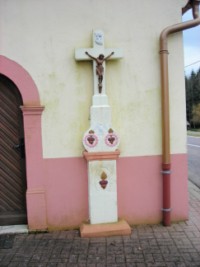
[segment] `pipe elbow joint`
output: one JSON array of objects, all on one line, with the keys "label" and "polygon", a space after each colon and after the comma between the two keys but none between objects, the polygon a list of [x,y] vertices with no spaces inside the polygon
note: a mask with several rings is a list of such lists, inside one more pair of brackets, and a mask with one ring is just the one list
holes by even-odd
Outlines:
[{"label": "pipe elbow joint", "polygon": [[188,10],[192,9],[193,17],[195,19],[199,17],[199,10],[200,0],[188,0],[188,2],[182,9],[182,15],[186,13]]},{"label": "pipe elbow joint", "polygon": [[195,19],[199,18],[199,9],[200,1],[196,0],[197,1],[194,1],[192,8],[193,18]]}]

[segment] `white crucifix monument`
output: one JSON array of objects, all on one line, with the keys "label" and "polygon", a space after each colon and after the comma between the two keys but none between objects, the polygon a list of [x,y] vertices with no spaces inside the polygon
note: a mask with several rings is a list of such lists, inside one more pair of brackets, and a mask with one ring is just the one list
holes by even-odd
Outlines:
[{"label": "white crucifix monument", "polygon": [[[113,128],[111,124],[111,109],[108,102],[108,98],[106,94],[106,84],[105,80],[106,74],[105,64],[107,60],[114,60],[121,59],[123,56],[122,49],[116,48],[104,48],[104,33],[100,30],[95,30],[93,33],[93,48],[80,48],[75,50],[75,60],[80,61],[93,60],[93,69],[94,91],[90,113],[90,128],[85,133],[83,137],[84,155],[88,162],[89,207],[89,215],[90,223],[89,225],[85,224],[81,227],[81,236],[95,236],[120,234],[130,234],[130,228],[125,221],[118,221],[117,190],[117,184],[116,161],[120,153],[118,149],[119,143],[119,136]],[[102,227],[98,227],[100,223]]]}]

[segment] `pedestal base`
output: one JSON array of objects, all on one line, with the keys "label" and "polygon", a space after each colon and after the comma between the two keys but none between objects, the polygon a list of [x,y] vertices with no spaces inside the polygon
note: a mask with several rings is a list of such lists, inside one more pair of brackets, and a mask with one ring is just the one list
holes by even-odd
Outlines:
[{"label": "pedestal base", "polygon": [[100,224],[117,222],[118,218],[117,197],[117,183],[116,164],[116,160],[119,156],[120,152],[118,151],[94,152],[84,152],[84,155],[88,162],[88,183],[89,189],[88,187],[89,201],[89,214],[90,222],[92,225],[96,224]]},{"label": "pedestal base", "polygon": [[86,238],[95,237],[104,237],[113,236],[126,235],[130,235],[131,233],[131,229],[127,222],[125,220],[121,220],[115,223],[94,224],[82,224],[80,228],[80,233],[81,237],[88,237]]}]

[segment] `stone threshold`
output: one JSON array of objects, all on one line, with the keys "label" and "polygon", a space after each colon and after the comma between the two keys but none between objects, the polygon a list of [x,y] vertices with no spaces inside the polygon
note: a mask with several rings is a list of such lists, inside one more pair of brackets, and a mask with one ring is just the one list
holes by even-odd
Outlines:
[{"label": "stone threshold", "polygon": [[27,233],[29,232],[28,227],[27,225],[10,225],[8,226],[0,226],[0,235],[5,234],[12,234]]}]

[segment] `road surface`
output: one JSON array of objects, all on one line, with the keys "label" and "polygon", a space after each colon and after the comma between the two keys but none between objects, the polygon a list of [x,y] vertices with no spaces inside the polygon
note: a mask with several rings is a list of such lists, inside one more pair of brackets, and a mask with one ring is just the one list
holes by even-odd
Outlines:
[{"label": "road surface", "polygon": [[188,136],[187,140],[188,156],[188,176],[190,181],[191,181],[200,188],[200,137],[196,137]]}]

